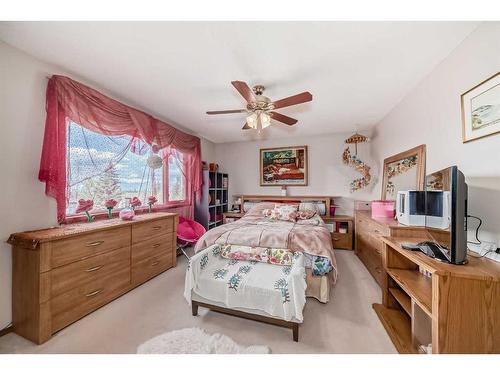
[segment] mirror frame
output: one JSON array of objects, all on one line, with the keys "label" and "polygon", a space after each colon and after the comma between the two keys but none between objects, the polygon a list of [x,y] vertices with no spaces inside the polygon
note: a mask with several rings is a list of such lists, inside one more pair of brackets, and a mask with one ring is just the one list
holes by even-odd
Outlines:
[{"label": "mirror frame", "polygon": [[418,190],[424,190],[425,173],[426,153],[426,146],[427,145],[423,144],[403,152],[394,155],[384,159],[383,168],[383,179],[382,184],[381,199],[384,200],[386,199],[386,185],[388,180],[387,169],[387,165],[392,163],[406,158],[410,156],[416,155],[418,160],[417,165],[417,179],[415,189]]}]

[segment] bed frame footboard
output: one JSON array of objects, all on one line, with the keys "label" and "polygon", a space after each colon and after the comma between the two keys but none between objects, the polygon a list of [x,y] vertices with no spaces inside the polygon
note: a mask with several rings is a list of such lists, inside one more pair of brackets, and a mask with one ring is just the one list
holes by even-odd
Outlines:
[{"label": "bed frame footboard", "polygon": [[204,307],[217,312],[229,315],[234,316],[278,326],[292,329],[293,335],[293,340],[298,343],[299,339],[299,323],[259,315],[222,307],[201,302],[193,300],[191,301],[192,311],[192,315],[197,316],[199,306]]}]

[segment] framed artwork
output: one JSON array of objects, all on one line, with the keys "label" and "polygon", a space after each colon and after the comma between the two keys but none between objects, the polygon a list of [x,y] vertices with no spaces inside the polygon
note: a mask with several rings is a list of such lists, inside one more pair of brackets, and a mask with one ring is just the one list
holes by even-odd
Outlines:
[{"label": "framed artwork", "polygon": [[424,190],[425,169],[426,145],[421,145],[385,159],[383,167],[383,177],[381,199],[386,200],[395,200],[397,196],[397,191],[414,190]]},{"label": "framed artwork", "polygon": [[500,133],[500,72],[499,72],[461,95],[461,105],[462,125],[463,143],[481,138],[498,133]]},{"label": "framed artwork", "polygon": [[285,147],[264,149],[260,149],[260,186],[307,186],[308,182],[308,163],[307,146],[293,146],[289,147]]}]

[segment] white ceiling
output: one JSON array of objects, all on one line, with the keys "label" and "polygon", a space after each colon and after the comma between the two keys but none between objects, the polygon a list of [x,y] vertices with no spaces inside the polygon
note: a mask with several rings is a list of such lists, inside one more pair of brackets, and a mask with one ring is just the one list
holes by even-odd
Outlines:
[{"label": "white ceiling", "polygon": [[274,100],[308,90],[313,94],[313,102],[278,110],[300,121],[293,128],[277,123],[264,131],[263,137],[270,138],[349,131],[357,125],[361,129],[376,124],[422,79],[460,43],[478,24],[473,22],[103,22],[2,22],[0,26],[0,39],[45,61],[59,66],[97,84],[102,88],[160,118],[188,129],[214,142],[242,141],[256,137],[255,131],[241,131],[245,122],[243,114],[208,116],[204,111],[244,108],[244,100],[230,84],[231,80],[244,80],[250,85],[263,84],[268,88],[264,94]]}]

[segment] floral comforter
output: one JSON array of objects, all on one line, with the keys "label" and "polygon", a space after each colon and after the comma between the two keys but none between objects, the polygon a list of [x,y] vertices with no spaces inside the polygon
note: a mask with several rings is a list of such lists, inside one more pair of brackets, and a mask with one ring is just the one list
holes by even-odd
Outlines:
[{"label": "floral comforter", "polygon": [[306,289],[304,256],[301,252],[294,253],[292,265],[288,266],[277,265],[254,261],[243,261],[220,257],[221,246],[213,245],[194,255],[190,260],[186,275],[184,296],[190,305],[192,292],[206,299],[223,304],[229,308],[242,308],[262,311],[272,316],[289,321],[293,320],[303,322],[303,311],[306,301]]}]

